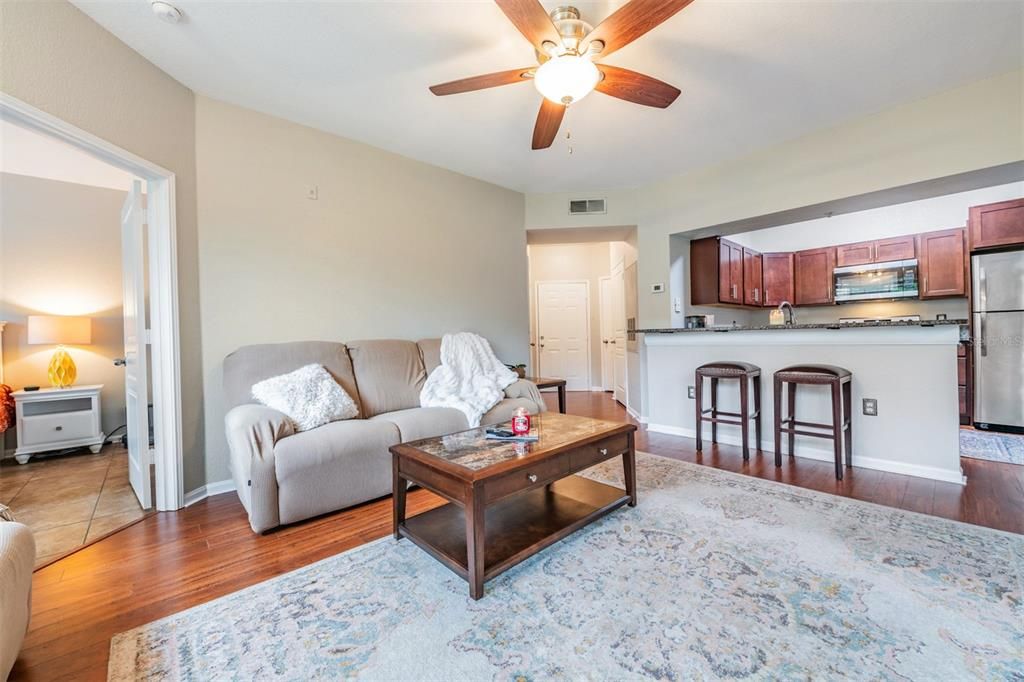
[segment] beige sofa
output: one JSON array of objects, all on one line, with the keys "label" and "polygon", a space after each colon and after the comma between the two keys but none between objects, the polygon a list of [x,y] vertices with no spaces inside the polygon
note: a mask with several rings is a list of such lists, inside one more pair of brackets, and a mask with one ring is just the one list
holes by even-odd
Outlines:
[{"label": "beige sofa", "polygon": [[30,529],[24,524],[0,520],[0,680],[6,680],[16,660],[28,627],[31,610],[31,596],[32,578],[35,559],[35,543]]},{"label": "beige sofa", "polygon": [[[228,410],[225,422],[233,479],[254,531],[261,532],[390,494],[392,483],[390,445],[446,434],[469,428],[465,415],[454,408],[419,407],[419,393],[428,374],[440,365],[440,339],[415,342],[398,340],[367,340],[344,343],[326,342],[302,342],[242,347],[224,360],[224,389]],[[360,406],[360,418],[334,422],[296,434],[288,418],[276,410],[254,403],[250,393],[253,383],[313,363],[323,365]],[[484,415],[483,425],[506,421],[519,406],[533,414],[546,410],[543,400],[534,384],[520,380],[506,388],[506,398]]]}]

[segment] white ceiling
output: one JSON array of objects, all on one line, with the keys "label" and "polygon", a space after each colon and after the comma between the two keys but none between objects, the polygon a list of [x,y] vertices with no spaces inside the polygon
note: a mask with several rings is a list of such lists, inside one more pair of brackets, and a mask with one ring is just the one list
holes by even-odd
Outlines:
[{"label": "white ceiling", "polygon": [[[198,93],[275,115],[525,192],[570,191],[633,186],[722,161],[903,102],[1022,66],[1024,59],[1024,2],[982,0],[699,0],[636,42],[610,56],[606,62],[650,74],[681,88],[683,94],[667,111],[643,107],[595,93],[573,106],[562,128],[572,130],[573,156],[561,138],[549,150],[531,151],[530,140],[540,98],[529,82],[439,99],[427,91],[429,85],[463,77],[535,64],[534,52],[492,1],[284,2],[177,0],[187,20],[177,26],[159,22],[145,0],[73,0],[74,4],[165,71]],[[595,25],[622,1],[577,3],[587,20]]]}]

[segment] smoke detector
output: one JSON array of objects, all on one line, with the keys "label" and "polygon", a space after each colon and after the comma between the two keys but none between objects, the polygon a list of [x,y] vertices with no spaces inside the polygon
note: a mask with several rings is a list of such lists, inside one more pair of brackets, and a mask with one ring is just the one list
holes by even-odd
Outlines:
[{"label": "smoke detector", "polygon": [[179,23],[183,17],[182,12],[176,7],[162,0],[153,0],[151,3],[151,8],[153,12],[158,18],[166,23],[173,24]]}]

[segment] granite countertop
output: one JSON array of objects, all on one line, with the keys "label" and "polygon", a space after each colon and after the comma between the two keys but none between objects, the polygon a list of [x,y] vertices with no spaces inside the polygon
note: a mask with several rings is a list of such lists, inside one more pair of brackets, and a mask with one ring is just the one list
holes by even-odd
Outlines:
[{"label": "granite countertop", "polygon": [[842,324],[838,322],[782,325],[736,326],[718,326],[703,328],[680,328],[638,329],[635,333],[662,334],[703,332],[756,331],[769,330],[836,329],[899,327],[911,327],[956,326],[965,327],[969,322],[965,319],[949,319],[945,320],[897,321],[872,321]]}]

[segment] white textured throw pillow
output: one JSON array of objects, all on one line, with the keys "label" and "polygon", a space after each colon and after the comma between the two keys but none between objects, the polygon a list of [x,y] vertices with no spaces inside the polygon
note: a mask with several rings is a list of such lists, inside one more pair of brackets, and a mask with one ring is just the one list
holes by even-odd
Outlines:
[{"label": "white textured throw pillow", "polygon": [[321,365],[310,364],[289,373],[266,379],[252,386],[252,397],[262,404],[282,412],[293,421],[298,431],[304,431],[312,429],[332,421],[354,418],[358,415],[358,407],[351,397]]}]

